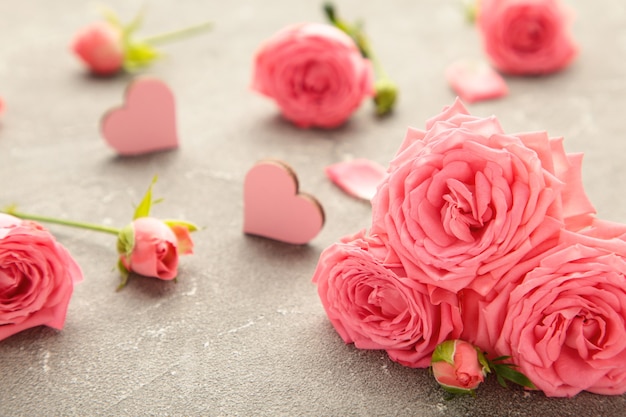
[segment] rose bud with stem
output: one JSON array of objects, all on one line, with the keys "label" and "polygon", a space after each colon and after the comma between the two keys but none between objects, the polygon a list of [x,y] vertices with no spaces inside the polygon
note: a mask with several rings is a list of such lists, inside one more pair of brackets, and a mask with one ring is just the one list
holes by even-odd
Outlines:
[{"label": "rose bud with stem", "polygon": [[5,212],[19,218],[44,222],[85,229],[117,235],[117,248],[119,257],[117,265],[122,277],[118,290],[124,287],[127,283],[131,272],[141,275],[166,280],[176,279],[179,255],[193,254],[193,242],[189,233],[198,230],[197,226],[191,222],[180,220],[162,220],[150,216],[151,205],[160,201],[152,200],[152,188],[156,180],[156,176],[137,208],[131,223],[120,229],[108,226],[55,218],[19,212],[13,207],[6,208]]},{"label": "rose bud with stem", "polygon": [[177,30],[135,40],[134,35],[143,22],[144,11],[142,9],[131,22],[124,25],[113,11],[106,9],[103,12],[105,21],[92,24],[86,27],[76,34],[71,46],[73,51],[92,73],[102,76],[112,76],[123,69],[130,72],[146,67],[161,56],[160,52],[154,47],[157,45],[180,39],[208,30],[212,27],[212,23],[207,22]]},{"label": "rose bud with stem", "polygon": [[533,383],[522,373],[514,369],[517,365],[503,362],[511,358],[507,356],[501,356],[491,360],[477,347],[463,340],[456,339],[442,342],[435,348],[431,360],[431,367],[434,377],[443,389],[452,394],[469,394],[475,397],[475,390],[489,373],[493,372],[496,376],[499,384],[507,388],[506,380],[530,389],[536,389]]}]

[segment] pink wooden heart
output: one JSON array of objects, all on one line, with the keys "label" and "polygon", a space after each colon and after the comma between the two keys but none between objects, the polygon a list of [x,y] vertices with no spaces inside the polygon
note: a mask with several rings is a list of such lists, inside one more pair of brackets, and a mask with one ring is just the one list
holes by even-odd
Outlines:
[{"label": "pink wooden heart", "polygon": [[124,105],[109,111],[102,118],[102,133],[106,141],[121,155],[136,155],[179,147],[176,129],[175,106],[174,97],[169,87],[160,80],[152,78],[140,78],[130,83],[126,92]]},{"label": "pink wooden heart", "polygon": [[247,172],[244,185],[244,233],[256,235],[292,244],[305,244],[315,237],[321,229],[324,223],[324,212],[318,201],[313,196],[298,192],[298,182],[295,172],[287,165],[280,161],[266,160],[258,163]]}]

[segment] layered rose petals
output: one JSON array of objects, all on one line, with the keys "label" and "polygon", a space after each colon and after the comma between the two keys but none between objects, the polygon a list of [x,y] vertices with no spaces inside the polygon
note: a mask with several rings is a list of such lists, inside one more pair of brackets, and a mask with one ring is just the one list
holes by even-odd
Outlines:
[{"label": "layered rose petals", "polygon": [[57,329],[62,329],[64,325],[68,306],[73,290],[74,284],[82,280],[82,272],[65,248],[55,241],[52,235],[36,223],[25,221],[0,213],[0,341],[23,330],[41,325],[45,325]]},{"label": "layered rose petals", "polygon": [[509,74],[528,75],[546,74],[561,70],[570,64],[577,54],[578,49],[569,31],[570,15],[559,0],[481,0],[478,10],[478,27],[483,39],[484,49],[494,65],[500,70]]},{"label": "layered rose petals", "polygon": [[285,118],[302,128],[311,127],[333,128],[342,125],[359,106],[363,99],[374,94],[373,83],[373,72],[370,61],[363,58],[354,41],[340,30],[329,25],[314,23],[292,25],[283,29],[263,43],[256,54],[252,87],[255,90],[275,100]]},{"label": "layered rose petals", "polygon": [[412,367],[423,367],[428,365],[432,353],[437,344],[447,339],[456,337],[461,332],[459,312],[454,295],[442,296],[437,304],[431,303],[427,287],[407,277],[399,265],[384,265],[383,255],[387,252],[377,239],[361,236],[333,245],[323,252],[313,278],[318,287],[319,296],[331,322],[344,341],[362,349],[383,349],[387,351],[391,359]]},{"label": "layered rose petals", "polygon": [[[574,175],[567,155],[544,134],[506,135],[494,118],[480,118],[469,115],[459,100],[439,116],[430,120],[425,131],[410,130],[397,156],[391,163],[389,175],[372,202],[373,216],[372,233],[380,235],[397,254],[409,276],[426,277],[424,282],[456,292],[464,288],[473,288],[481,294],[488,294],[502,276],[537,246],[546,240],[557,236],[564,222],[562,197],[567,194],[571,215],[577,217],[592,210],[580,183],[567,184],[559,178],[559,174]],[[560,150],[562,155],[552,155]],[[558,173],[555,164],[559,164]]]},{"label": "layered rose petals", "polygon": [[578,244],[573,243],[580,238],[575,234],[568,233],[567,242],[547,253],[536,268],[530,271],[520,285],[512,290],[508,303],[505,307],[506,316],[496,346],[499,353],[512,355],[522,371],[548,396],[572,396],[583,390],[601,394],[617,395],[626,392],[626,269],[626,250],[616,252],[614,243],[583,237]]}]

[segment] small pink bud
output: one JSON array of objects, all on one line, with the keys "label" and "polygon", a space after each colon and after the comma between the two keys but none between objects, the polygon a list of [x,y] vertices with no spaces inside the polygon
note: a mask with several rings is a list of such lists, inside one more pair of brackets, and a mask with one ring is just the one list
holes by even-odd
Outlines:
[{"label": "small pink bud", "polygon": [[[188,233],[180,233],[181,226],[177,226],[175,231],[163,221],[150,217],[140,217],[122,230],[118,244],[121,264],[128,270],[144,276],[168,280],[174,279],[177,275],[178,259],[180,255],[192,253],[193,244]],[[182,239],[180,241],[177,236],[176,231]]]},{"label": "small pink bud", "polygon": [[470,343],[460,340],[448,340],[438,345],[433,354],[431,362],[432,370],[435,378],[440,385],[447,391],[458,394],[474,394],[474,391],[484,379],[485,376],[489,369],[487,362],[483,354],[475,347]]},{"label": "small pink bud", "polygon": [[124,49],[122,43],[121,34],[119,30],[106,22],[97,22],[79,31],[75,37],[72,44],[72,50],[83,62],[92,73],[99,75],[111,75],[116,73],[122,69],[124,61]]}]

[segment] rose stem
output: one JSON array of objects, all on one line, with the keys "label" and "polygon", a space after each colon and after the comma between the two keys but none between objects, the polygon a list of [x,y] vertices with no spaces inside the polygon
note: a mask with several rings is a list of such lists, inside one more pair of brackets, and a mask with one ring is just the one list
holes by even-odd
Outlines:
[{"label": "rose stem", "polygon": [[150,44],[155,44],[163,43],[175,40],[189,36],[211,29],[213,25],[212,22],[205,22],[200,24],[181,29],[147,37],[141,39],[140,41]]},{"label": "rose stem", "polygon": [[12,210],[7,210],[6,213],[25,220],[31,220],[67,226],[86,229],[96,231],[118,235],[120,230],[116,228],[101,225],[62,219],[54,218],[19,212]]}]

